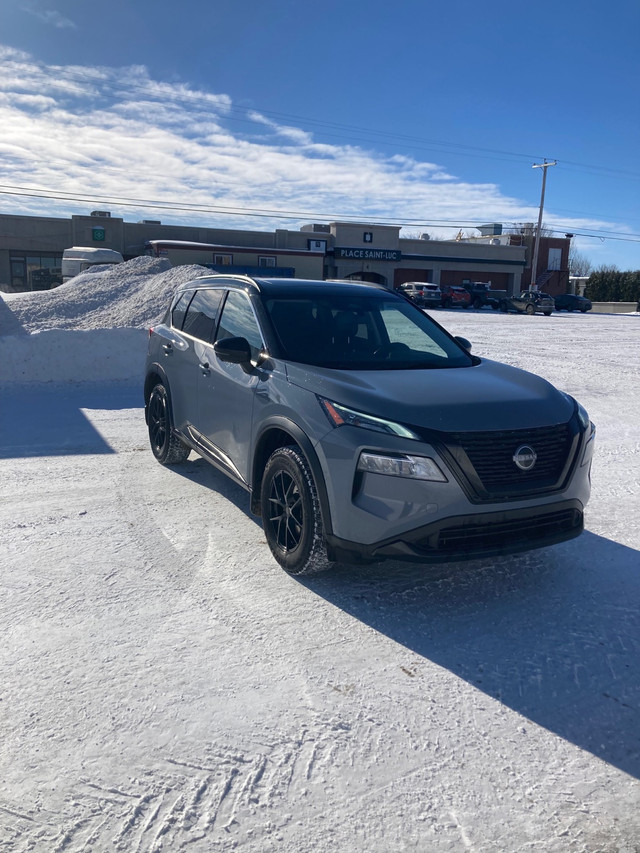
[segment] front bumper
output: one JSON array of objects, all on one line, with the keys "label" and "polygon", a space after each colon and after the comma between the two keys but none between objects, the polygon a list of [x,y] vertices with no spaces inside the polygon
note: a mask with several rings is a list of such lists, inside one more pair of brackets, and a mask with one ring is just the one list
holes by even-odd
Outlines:
[{"label": "front bumper", "polygon": [[[590,495],[590,464],[593,444],[584,433],[569,433],[566,442],[567,461],[555,464],[555,474],[549,479],[541,478],[524,492],[515,486],[503,489],[500,480],[488,492],[476,487],[468,467],[464,469],[450,448],[389,436],[369,434],[364,430],[344,426],[329,433],[316,446],[325,475],[329,516],[325,520],[325,535],[329,549],[337,560],[372,562],[387,558],[433,562],[444,562],[522,552],[555,544],[578,536],[583,530],[583,512]],[[434,460],[446,477],[446,482],[426,481],[358,471],[356,465],[361,451],[423,455]],[[545,433],[539,440],[541,454],[537,465],[544,467],[543,445],[551,445],[551,437]],[[486,483],[496,472],[491,468],[482,472]],[[498,438],[494,455],[498,455]]]},{"label": "front bumper", "polygon": [[543,505],[535,509],[528,508],[445,518],[410,531],[369,545],[363,545],[333,536],[327,537],[327,545],[336,560],[363,562],[374,562],[391,558],[427,563],[439,563],[512,554],[549,546],[577,537],[583,530],[583,506],[578,500]]}]

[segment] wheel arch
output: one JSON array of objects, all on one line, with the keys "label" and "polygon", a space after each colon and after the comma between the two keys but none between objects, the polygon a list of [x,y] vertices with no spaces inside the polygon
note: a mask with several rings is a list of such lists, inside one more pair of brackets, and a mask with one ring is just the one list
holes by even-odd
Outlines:
[{"label": "wheel arch", "polygon": [[144,396],[145,420],[148,421],[148,405],[152,390],[158,384],[162,384],[165,388],[170,400],[170,390],[167,376],[163,368],[158,363],[153,363],[147,370],[144,385]]},{"label": "wheel arch", "polygon": [[295,445],[300,448],[310,467],[315,483],[321,510],[323,527],[326,534],[333,533],[327,490],[320,461],[311,441],[303,429],[286,417],[276,417],[264,423],[256,437],[253,454],[251,472],[251,509],[254,514],[261,515],[260,494],[264,470],[268,460],[273,452],[280,447]]}]

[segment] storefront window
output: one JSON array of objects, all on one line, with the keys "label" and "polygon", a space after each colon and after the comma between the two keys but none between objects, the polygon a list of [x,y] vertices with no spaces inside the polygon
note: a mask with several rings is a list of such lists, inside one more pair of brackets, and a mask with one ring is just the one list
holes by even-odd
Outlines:
[{"label": "storefront window", "polygon": [[10,258],[11,284],[12,290],[18,292],[23,291],[49,289],[61,283],[60,269],[62,261],[62,253],[43,253],[37,254],[12,252]]}]

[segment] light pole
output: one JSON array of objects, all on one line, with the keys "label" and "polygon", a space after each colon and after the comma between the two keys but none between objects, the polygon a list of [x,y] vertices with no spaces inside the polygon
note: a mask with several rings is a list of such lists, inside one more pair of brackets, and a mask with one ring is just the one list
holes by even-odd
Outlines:
[{"label": "light pole", "polygon": [[536,233],[535,237],[532,264],[530,288],[536,290],[537,268],[540,237],[542,223],[547,171],[548,167],[556,165],[557,161],[547,162],[545,157],[543,164],[533,164],[532,168],[543,168],[543,173],[542,186],[538,220]]},{"label": "light pole", "polygon": [[572,264],[571,249],[571,240],[575,234],[572,233],[565,233],[565,237],[569,242],[568,256],[567,267],[567,292],[573,292],[573,288],[571,282],[571,275],[572,271],[571,268]]}]

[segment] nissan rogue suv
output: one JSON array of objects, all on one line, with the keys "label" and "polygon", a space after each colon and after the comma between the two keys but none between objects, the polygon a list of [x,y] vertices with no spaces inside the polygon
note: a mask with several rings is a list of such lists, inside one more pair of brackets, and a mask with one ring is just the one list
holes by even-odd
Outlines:
[{"label": "nissan rogue suv", "polygon": [[336,562],[373,562],[392,557],[431,563],[519,552],[571,539],[583,530],[583,511],[590,494],[590,467],[596,430],[578,402],[536,375],[470,354],[470,342],[454,336],[405,298],[374,284],[210,275],[179,285],[162,322],[150,330],[144,389],[145,410],[152,453],[164,465],[181,464],[193,450],[248,491],[251,510],[261,517],[267,542],[279,565],[295,576],[317,572]]}]

